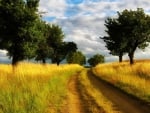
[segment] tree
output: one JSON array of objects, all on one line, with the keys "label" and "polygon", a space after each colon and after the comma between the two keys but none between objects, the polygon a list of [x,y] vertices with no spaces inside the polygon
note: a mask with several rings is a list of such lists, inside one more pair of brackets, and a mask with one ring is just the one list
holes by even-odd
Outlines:
[{"label": "tree", "polygon": [[45,21],[40,20],[39,23],[37,23],[39,30],[42,34],[41,39],[39,39],[38,47],[37,48],[36,53],[35,60],[40,61],[42,61],[44,65],[46,63],[46,59],[48,59],[51,55],[53,51],[52,47],[49,47],[48,42],[48,38],[49,34],[50,34],[48,30],[49,30],[49,25],[44,22]]},{"label": "tree", "polygon": [[88,58],[88,62],[91,66],[95,66],[100,63],[104,63],[105,61],[104,56],[99,54],[97,54],[95,55],[89,59]]},{"label": "tree", "polygon": [[8,51],[8,54],[11,58],[12,56],[12,63],[14,66],[18,62],[24,59],[33,57],[34,52],[35,54],[36,42],[38,42],[38,38],[41,34],[40,33],[37,29],[36,22],[39,18],[39,17],[38,13],[37,15],[38,9],[39,0],[1,0],[0,3],[0,49],[4,49]]},{"label": "tree", "polygon": [[148,43],[150,40],[150,16],[145,14],[143,9],[139,8],[135,11],[129,10],[125,10],[121,13],[118,12],[118,21],[123,27],[123,31],[125,35],[125,39],[127,44],[126,45],[126,49],[128,53],[128,55],[130,59],[130,64],[133,64],[134,62],[134,54],[136,49],[138,48],[143,49],[148,46],[148,45],[147,41]]},{"label": "tree", "polygon": [[126,51],[125,52],[126,48],[125,50],[126,44],[126,42],[124,38],[124,33],[122,27],[122,26],[117,20],[117,19],[106,18],[108,19],[105,21],[105,25],[107,29],[106,31],[108,35],[108,36],[101,37],[99,38],[103,39],[106,44],[107,49],[110,50],[110,54],[119,56],[119,62],[122,62],[123,53],[124,55]]},{"label": "tree", "polygon": [[118,18],[112,19],[108,19],[106,22],[106,27],[109,29],[106,31],[109,36],[106,36],[102,38],[106,43],[107,46],[106,46],[110,51],[118,54],[123,53],[128,53],[129,58],[130,60],[130,64],[133,64],[134,62],[134,54],[136,49],[138,48],[143,49],[148,46],[148,42],[150,41],[150,23],[149,25],[150,20],[150,16],[146,15],[143,10],[144,9],[139,8],[135,11],[129,10],[124,10],[122,13],[118,12]]},{"label": "tree", "polygon": [[65,59],[68,53],[69,54],[71,52],[75,52],[77,49],[77,47],[75,43],[73,42],[65,42],[63,41],[64,37],[64,34],[61,28],[62,27],[57,26],[59,25],[51,24],[53,25],[49,25],[49,31],[48,29],[49,35],[47,39],[48,45],[48,46],[52,48],[53,50],[53,51],[50,57],[52,61],[52,63],[57,63],[57,65],[59,65],[61,61]]},{"label": "tree", "polygon": [[53,50],[53,52],[50,57],[52,61],[52,63],[57,63],[58,66],[59,64],[62,60],[63,58],[64,60],[64,55],[61,54],[63,53],[62,49],[64,49],[64,45],[63,41],[64,37],[64,34],[61,28],[62,27],[57,26],[59,25],[51,24],[53,25],[49,24],[48,30],[49,34],[47,40],[48,46],[52,48]]},{"label": "tree", "polygon": [[67,62],[70,64],[78,64],[82,65],[86,63],[86,59],[84,55],[83,56],[82,52],[78,51],[76,52],[72,52],[69,54],[68,54],[67,58]]},{"label": "tree", "polygon": [[53,53],[51,58],[53,63],[57,63],[57,65],[59,65],[61,61],[65,59],[68,54],[76,51],[77,49],[77,47],[75,43],[71,42],[63,42],[62,44],[58,45],[57,44],[57,48]]}]

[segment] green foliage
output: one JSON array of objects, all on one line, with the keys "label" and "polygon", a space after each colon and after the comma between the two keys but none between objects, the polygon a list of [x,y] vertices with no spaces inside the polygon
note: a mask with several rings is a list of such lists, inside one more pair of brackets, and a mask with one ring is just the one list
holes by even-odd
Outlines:
[{"label": "green foliage", "polygon": [[52,57],[51,58],[53,63],[55,63],[56,62],[58,66],[60,62],[65,59],[68,54],[76,51],[77,47],[75,43],[71,42],[62,42],[62,44],[57,45],[57,48],[54,48],[54,50],[52,54]]},{"label": "green foliage", "polygon": [[65,59],[68,53],[69,54],[71,52],[75,52],[77,49],[77,47],[75,43],[73,42],[65,42],[63,41],[64,37],[64,32],[63,34],[62,28],[57,25],[54,24],[50,25],[49,23],[48,28],[48,29],[47,33],[48,31],[47,38],[47,43],[50,49],[51,47],[53,51],[52,52],[50,56],[50,57],[52,61],[52,63],[57,63],[57,65],[59,65],[61,61]]},{"label": "green foliage", "polygon": [[36,22],[39,17],[39,16],[37,13],[39,0],[14,0],[16,1],[8,0],[1,0],[0,3],[0,45],[0,49],[6,49],[8,52],[8,54],[11,58],[12,56],[12,64],[16,64],[19,61],[27,58],[31,58],[33,55],[35,51],[36,42],[38,42],[38,38],[40,33],[37,30]]},{"label": "green foliage", "polygon": [[110,54],[119,56],[119,61],[122,62],[122,57],[125,52],[126,52],[125,50],[126,42],[124,38],[124,34],[121,28],[122,28],[122,26],[117,20],[117,19],[106,18],[108,19],[105,21],[105,25],[107,29],[106,31],[108,35],[108,36],[101,37],[101,39],[103,39],[106,44],[107,49],[110,50]]},{"label": "green foliage", "polygon": [[130,64],[132,64],[134,63],[133,59],[134,57],[134,53],[137,48],[143,49],[148,46],[148,42],[150,41],[150,35],[149,37],[150,31],[150,23],[149,25],[150,20],[150,16],[145,14],[143,9],[139,8],[135,11],[129,10],[124,10],[122,13],[118,12],[118,18],[111,19],[108,18],[105,23],[106,23],[105,25],[107,28],[106,33],[107,31],[108,36],[102,38],[106,43],[107,46],[106,47],[113,53],[120,55],[124,53],[128,53],[130,60]]},{"label": "green foliage", "polygon": [[76,52],[72,52],[69,54],[68,54],[67,58],[66,58],[68,63],[73,64],[78,64],[82,65],[86,63],[86,59],[84,55],[83,56],[82,52],[78,51]]},{"label": "green foliage", "polygon": [[139,8],[135,11],[129,10],[125,10],[121,13],[118,12],[118,17],[119,15],[118,20],[121,25],[125,27],[123,27],[123,31],[125,35],[126,41],[127,42],[126,49],[128,53],[130,60],[130,64],[133,64],[134,63],[133,59],[134,57],[134,53],[137,48],[143,49],[149,45],[146,43],[150,41],[149,32],[150,34],[150,26],[149,24],[150,20],[150,16],[145,14],[143,9]]},{"label": "green foliage", "polygon": [[53,25],[49,25],[48,29],[49,35],[47,40],[50,47],[51,46],[52,48],[56,48],[56,50],[58,46],[62,43],[64,38],[64,34],[61,27],[55,24],[51,24]]},{"label": "green foliage", "polygon": [[49,25],[45,23],[45,22],[40,20],[37,24],[38,26],[38,28],[41,33],[42,34],[40,39],[39,40],[38,46],[36,50],[35,60],[39,61],[43,61],[41,62],[46,63],[46,59],[50,57],[53,51],[52,47],[49,47],[48,43],[47,39],[48,41],[48,38],[49,34],[50,34],[48,30],[49,30]]},{"label": "green foliage", "polygon": [[105,61],[104,56],[99,54],[97,54],[95,55],[88,60],[88,62],[91,66],[95,66],[100,63],[104,63]]}]

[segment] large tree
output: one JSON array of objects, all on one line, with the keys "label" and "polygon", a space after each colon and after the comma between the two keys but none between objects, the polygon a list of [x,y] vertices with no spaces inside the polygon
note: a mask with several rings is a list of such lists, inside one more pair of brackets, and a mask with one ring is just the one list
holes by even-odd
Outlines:
[{"label": "large tree", "polygon": [[[143,49],[148,46],[148,42],[150,41],[150,16],[145,14],[143,9],[139,8],[135,11],[131,10],[124,10],[122,13],[118,12],[118,17],[114,19],[110,19],[110,23],[109,20],[106,24],[106,26],[110,26],[113,25],[113,27],[108,29],[107,33],[108,33],[109,36],[103,37],[103,38],[107,45],[109,50],[113,52],[115,49],[115,52],[119,53],[120,51],[120,49],[122,53],[125,52],[127,52],[130,60],[130,64],[133,64],[134,62],[134,54],[136,49],[138,48]],[[114,24],[112,24],[111,21],[114,22],[116,23]],[[115,28],[118,27],[117,29]],[[112,35],[111,33],[112,31]],[[118,51],[119,48],[119,52]]]},{"label": "large tree", "polygon": [[34,52],[35,54],[36,43],[38,40],[37,38],[41,35],[39,31],[38,33],[36,22],[39,18],[38,12],[38,8],[39,0],[0,0],[0,49],[4,49],[8,51],[8,55],[12,58],[12,63],[13,65],[17,64],[17,62],[27,58],[29,58],[33,57]]},{"label": "large tree", "polygon": [[71,52],[71,53],[67,55],[67,62],[70,64],[78,64],[82,65],[86,63],[86,58],[83,54],[82,52],[78,51],[76,52]]},{"label": "large tree", "polygon": [[95,55],[89,59],[88,58],[88,62],[91,66],[95,66],[100,63],[104,63],[105,61],[104,56],[99,54],[97,54]]},{"label": "large tree", "polygon": [[109,53],[113,55],[119,56],[119,62],[122,62],[122,58],[124,53],[125,53],[125,50],[126,42],[124,38],[124,34],[121,28],[122,28],[122,25],[116,20],[118,19],[107,18],[105,22],[105,25],[107,29],[106,32],[108,35],[108,36],[101,37],[99,38],[103,39],[106,44],[107,49],[111,52]]},{"label": "large tree", "polygon": [[128,55],[130,59],[130,64],[133,64],[134,62],[134,55],[135,51],[137,48],[142,49],[143,49],[148,46],[148,45],[147,41],[148,43],[150,40],[150,16],[145,14],[143,9],[139,8],[135,11],[131,10],[124,10],[124,11],[120,13],[119,11],[118,14],[119,17],[118,18],[119,23],[123,26],[123,31],[125,35],[125,39],[127,43],[126,48],[126,49],[128,53]]}]

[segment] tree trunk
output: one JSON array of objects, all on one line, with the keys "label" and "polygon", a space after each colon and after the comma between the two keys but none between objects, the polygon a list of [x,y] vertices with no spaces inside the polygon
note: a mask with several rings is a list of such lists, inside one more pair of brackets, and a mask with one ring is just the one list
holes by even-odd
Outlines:
[{"label": "tree trunk", "polygon": [[42,63],[45,64],[46,62],[46,60],[44,59],[42,59]]},{"label": "tree trunk", "polygon": [[130,52],[132,53],[129,53],[129,56],[128,54],[130,61],[131,66],[133,63],[134,65],[134,52]]},{"label": "tree trunk", "polygon": [[16,66],[19,61],[18,57],[16,56],[18,55],[13,55],[12,60],[12,65],[15,66]]},{"label": "tree trunk", "polygon": [[138,46],[138,44],[135,44],[128,53],[128,54],[130,61],[130,65],[134,64],[134,53],[136,49]]},{"label": "tree trunk", "polygon": [[121,52],[119,55],[119,61],[121,64],[123,55]]},{"label": "tree trunk", "polygon": [[60,62],[58,60],[57,62],[57,66],[59,66]]}]

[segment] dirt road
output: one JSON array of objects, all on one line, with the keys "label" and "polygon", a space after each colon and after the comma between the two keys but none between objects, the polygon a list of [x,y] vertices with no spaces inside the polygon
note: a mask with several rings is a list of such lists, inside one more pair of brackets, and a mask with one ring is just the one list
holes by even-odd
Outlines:
[{"label": "dirt road", "polygon": [[131,96],[128,95],[121,91],[117,88],[116,88],[104,81],[100,79],[94,75],[93,74],[90,69],[90,71],[88,71],[88,75],[89,79],[91,82],[95,87],[96,88],[102,92],[104,96],[106,96],[117,108],[118,109],[122,112],[125,113],[150,113],[150,107],[147,103],[143,103],[143,102],[131,97]]},{"label": "dirt road", "polygon": [[[87,75],[92,85],[114,104],[114,108],[118,111],[120,111],[123,113],[150,113],[150,105],[148,105],[148,104],[130,96],[123,92],[117,88],[104,81],[100,79],[94,75],[93,74],[91,70],[89,70]],[[91,112],[87,110],[87,107],[89,107],[85,105],[92,102],[89,101],[92,99],[88,99],[84,100],[81,95],[81,90],[83,91],[81,88],[79,91],[78,84],[78,75],[75,75],[71,77],[68,83],[68,92],[67,105],[65,108],[65,112],[63,113],[106,113],[100,108],[97,110],[100,112]],[[90,104],[94,106],[94,103]],[[90,96],[86,96],[89,98],[90,98]],[[84,95],[86,93],[85,91]],[[97,107],[96,104],[95,106]]]},{"label": "dirt road", "polygon": [[78,83],[77,79],[78,75],[73,75],[70,79],[68,83],[68,92],[69,90],[68,95],[68,105],[67,112],[65,113],[84,113],[83,109],[81,103],[82,105],[81,101],[78,87],[78,85],[77,81]]}]

